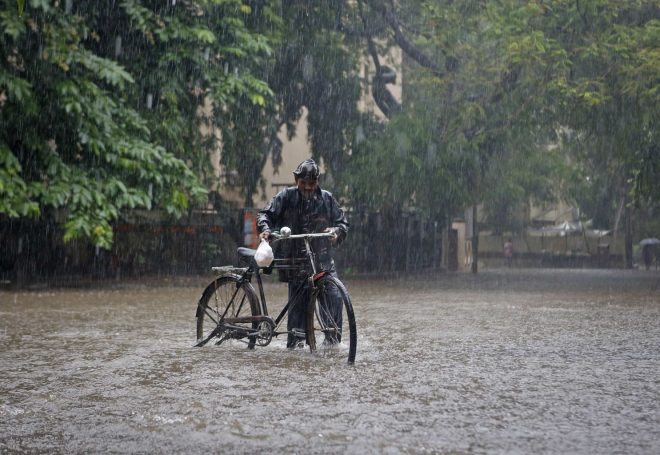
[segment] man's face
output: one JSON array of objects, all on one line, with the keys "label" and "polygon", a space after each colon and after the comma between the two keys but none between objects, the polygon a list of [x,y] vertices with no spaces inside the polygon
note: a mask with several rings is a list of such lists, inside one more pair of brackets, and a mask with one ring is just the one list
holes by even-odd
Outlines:
[{"label": "man's face", "polygon": [[310,199],[318,187],[318,179],[308,179],[296,178],[296,182],[298,189],[301,193],[305,199]]}]

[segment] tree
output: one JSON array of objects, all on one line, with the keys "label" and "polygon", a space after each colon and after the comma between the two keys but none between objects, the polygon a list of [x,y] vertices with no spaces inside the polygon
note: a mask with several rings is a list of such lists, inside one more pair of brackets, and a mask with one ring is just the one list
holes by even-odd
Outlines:
[{"label": "tree", "polygon": [[[87,237],[100,246],[108,248],[113,240],[111,224],[126,209],[160,207],[173,216],[184,215],[192,204],[204,201],[210,174],[209,154],[217,144],[217,136],[201,134],[201,126],[225,126],[226,118],[218,113],[264,105],[273,92],[251,72],[270,52],[269,37],[248,29],[246,22],[252,11],[250,6],[234,0],[181,2],[175,6],[168,2],[127,0],[109,3],[81,2],[59,4],[41,0],[31,0],[20,17],[12,0],[3,0],[0,15],[1,34],[0,39],[0,118],[4,128],[0,132],[0,214],[11,217],[40,216],[54,209],[65,212],[65,239]],[[214,115],[201,114],[210,98]],[[259,12],[267,17],[269,12],[263,9]]]},{"label": "tree", "polygon": [[[521,5],[516,2],[476,2],[424,1],[399,4],[376,0],[360,2],[367,45],[372,50],[377,41],[399,46],[405,55],[403,112],[381,107],[382,112],[391,114],[386,130],[391,130],[385,149],[393,164],[400,163],[400,171],[407,168],[407,158],[401,159],[401,138],[407,138],[412,172],[408,172],[405,185],[397,185],[397,198],[404,204],[425,208],[427,213],[444,214],[445,219],[469,206],[483,205],[491,215],[497,212],[491,208],[519,205],[532,194],[544,199],[549,193],[550,179],[538,171],[556,169],[541,163],[551,154],[544,149],[552,130],[545,103],[543,82],[548,80],[545,66],[538,65],[544,50],[539,44],[540,36],[526,25],[525,19],[536,12],[534,5]],[[378,158],[368,164],[369,156],[358,158],[363,168],[370,169],[374,175],[389,175],[382,172],[382,164],[389,161]],[[478,230],[475,224],[472,253],[478,257]],[[377,52],[369,52],[377,69],[379,65]],[[473,272],[477,270],[477,261],[473,260]],[[393,146],[399,153],[390,153]]]},{"label": "tree", "polygon": [[[245,193],[245,206],[252,206],[253,197],[264,184],[261,174],[267,159],[271,159],[276,170],[281,162],[282,145],[277,134],[284,128],[291,139],[296,133],[296,126],[305,111],[311,152],[314,158],[325,163],[325,185],[332,184],[333,176],[340,174],[350,150],[350,142],[357,118],[357,105],[360,93],[357,73],[359,54],[354,37],[344,32],[345,21],[350,19],[351,7],[343,0],[330,0],[318,1],[289,0],[280,2],[277,21],[279,38],[269,59],[263,61],[257,73],[268,85],[274,94],[272,103],[258,109],[236,109],[216,114],[227,120],[221,128],[223,144],[222,163],[226,169],[233,171]],[[268,2],[253,1],[252,4],[268,5]],[[267,28],[261,20],[256,29]]]},{"label": "tree", "polygon": [[[386,102],[381,108],[391,119],[385,130],[394,130],[405,124],[405,131],[385,135],[390,138],[421,131],[438,144],[436,151],[461,163],[461,174],[452,176],[453,185],[465,198],[456,204],[482,205],[491,218],[502,217],[511,206],[521,204],[530,196],[545,198],[558,194],[568,199],[581,199],[566,190],[576,187],[559,183],[569,177],[560,157],[568,148],[549,150],[549,145],[564,144],[562,131],[571,131],[571,137],[589,146],[572,155],[572,163],[589,182],[608,182],[610,190],[603,194],[631,197],[638,201],[657,196],[657,131],[653,119],[658,118],[658,2],[640,0],[624,4],[606,0],[585,1],[563,0],[554,2],[480,1],[457,2],[434,0],[397,3],[381,0],[358,1],[364,24],[364,34],[375,66],[379,66],[375,43],[399,46],[409,60],[404,67],[405,88],[403,110],[419,128],[395,120],[398,110],[389,109]],[[409,204],[418,204],[426,190],[437,208],[444,200],[423,188],[430,181],[443,181],[422,169],[417,179],[402,187]],[[386,160],[377,157],[372,161],[363,156],[358,160],[375,175],[388,175],[380,172]],[[405,169],[406,163],[390,152],[389,157]],[[478,245],[473,243],[473,253],[478,256]],[[422,151],[430,142],[418,145]]]},{"label": "tree", "polygon": [[585,2],[562,1],[544,8],[544,16],[552,18],[551,24],[544,23],[546,36],[556,49],[567,56],[567,64],[563,71],[557,73],[553,83],[557,90],[562,122],[570,128],[571,134],[566,138],[578,167],[580,180],[577,186],[587,190],[573,195],[578,202],[594,210],[591,214],[597,222],[613,226],[618,207],[626,206],[625,235],[626,267],[632,267],[632,252],[631,209],[633,205],[640,207],[658,198],[658,132],[656,119],[660,116],[660,55],[658,50],[660,41],[660,6],[654,1],[639,0],[625,3],[607,0]]},{"label": "tree", "polygon": [[277,115],[277,125],[286,126],[290,138],[295,132],[295,123],[300,120],[303,108],[307,110],[307,126],[312,155],[317,159],[323,160],[327,176],[338,176],[345,165],[358,115],[357,106],[360,95],[360,85],[358,77],[359,49],[355,38],[345,32],[346,21],[351,21],[351,8],[348,2],[341,0],[328,0],[313,2],[301,0],[282,1],[282,16],[286,39],[278,50],[274,67],[268,79],[270,85],[277,94],[279,109]]}]

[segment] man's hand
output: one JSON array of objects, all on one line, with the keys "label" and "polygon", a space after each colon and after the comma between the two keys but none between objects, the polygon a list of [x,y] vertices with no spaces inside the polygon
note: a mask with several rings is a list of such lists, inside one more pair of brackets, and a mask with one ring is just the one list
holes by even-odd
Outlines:
[{"label": "man's hand", "polygon": [[265,230],[259,235],[260,239],[264,240],[269,241],[271,233],[267,230]]},{"label": "man's hand", "polygon": [[331,238],[330,236],[330,240],[333,245],[337,243],[338,237],[338,228],[334,227],[328,227],[330,228],[326,228],[324,232],[333,234]]}]

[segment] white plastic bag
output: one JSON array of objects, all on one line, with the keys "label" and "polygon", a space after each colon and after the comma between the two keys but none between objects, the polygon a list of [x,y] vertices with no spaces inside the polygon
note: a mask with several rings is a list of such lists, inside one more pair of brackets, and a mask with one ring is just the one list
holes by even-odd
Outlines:
[{"label": "white plastic bag", "polygon": [[257,264],[261,267],[267,267],[271,264],[274,259],[274,255],[271,247],[268,241],[262,239],[260,244],[257,249],[254,257]]}]

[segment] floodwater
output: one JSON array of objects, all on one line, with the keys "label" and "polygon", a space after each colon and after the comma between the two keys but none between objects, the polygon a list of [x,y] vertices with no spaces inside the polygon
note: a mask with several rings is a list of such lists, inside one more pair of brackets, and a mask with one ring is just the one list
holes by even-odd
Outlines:
[{"label": "floodwater", "polygon": [[[0,290],[0,452],[97,453],[415,453],[503,453],[660,454],[660,272],[606,270],[484,270],[477,276],[448,274],[395,280],[348,280],[358,323],[358,352],[355,366],[337,363],[302,350],[286,351],[283,338],[253,352],[239,346],[194,347],[194,307],[208,277],[177,282],[125,283],[88,289]],[[268,285],[270,294],[285,295],[281,284]],[[271,313],[281,307],[271,301]]]}]

